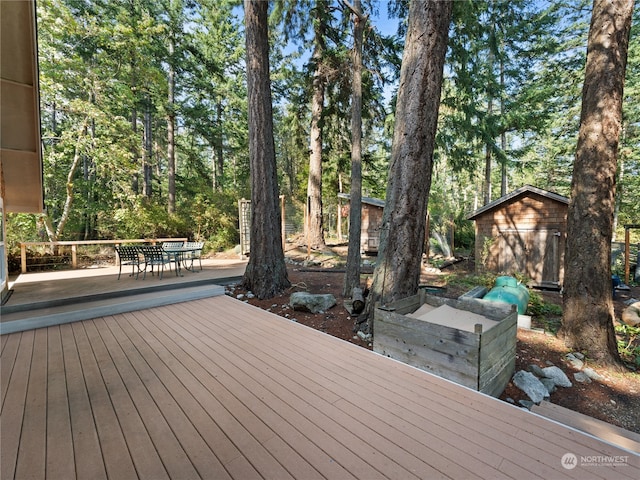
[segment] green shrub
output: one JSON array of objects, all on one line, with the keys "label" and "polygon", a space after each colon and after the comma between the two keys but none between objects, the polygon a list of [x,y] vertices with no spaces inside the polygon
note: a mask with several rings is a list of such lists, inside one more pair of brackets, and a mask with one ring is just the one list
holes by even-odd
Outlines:
[{"label": "green shrub", "polygon": [[624,324],[614,326],[618,338],[617,342],[620,355],[624,361],[632,365],[636,368],[640,367],[640,327],[636,326],[632,326]]}]

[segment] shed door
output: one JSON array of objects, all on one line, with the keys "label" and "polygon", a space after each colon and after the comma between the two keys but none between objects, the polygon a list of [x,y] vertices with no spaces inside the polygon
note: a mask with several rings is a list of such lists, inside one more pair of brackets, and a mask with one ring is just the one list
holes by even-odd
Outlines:
[{"label": "shed door", "polygon": [[499,253],[499,268],[501,272],[512,273],[519,272],[527,275],[536,285],[551,284],[558,284],[559,280],[560,252],[560,232],[556,229],[548,229],[546,230],[509,230],[503,231],[500,238]]}]

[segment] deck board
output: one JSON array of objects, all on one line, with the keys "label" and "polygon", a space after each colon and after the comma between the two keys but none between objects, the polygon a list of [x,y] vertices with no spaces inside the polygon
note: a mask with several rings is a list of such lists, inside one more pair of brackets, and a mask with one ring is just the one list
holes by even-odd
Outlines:
[{"label": "deck board", "polygon": [[80,359],[80,353],[76,342],[76,338],[71,325],[67,324],[56,327],[50,327],[50,331],[59,329],[62,342],[65,376],[67,387],[68,407],[74,454],[74,465],[77,478],[85,478],[106,479],[106,470],[103,462],[100,443],[94,419],[89,396]]},{"label": "deck board", "polygon": [[[71,324],[79,354],[84,379],[99,440],[106,471],[109,478],[134,478],[136,474],[135,466],[129,452],[121,426],[106,384],[102,375],[102,370],[110,367],[108,359],[95,354],[86,330],[93,322],[80,322]],[[96,463],[100,463],[100,459],[95,457],[91,460]]]},{"label": "deck board", "polygon": [[47,373],[47,332],[35,330],[30,372],[28,374],[28,382],[21,436],[18,452],[18,459],[16,467],[16,477],[21,478],[37,478],[42,477],[45,471],[46,445],[46,408],[47,402],[46,391],[47,383],[46,379]]},{"label": "deck board", "polygon": [[[228,381],[233,381],[235,377],[242,385],[246,385],[251,392],[260,390],[262,395],[272,395],[270,405],[280,405],[281,414],[290,415],[297,411],[299,415],[295,424],[305,421],[309,425],[316,425],[309,430],[322,427],[327,434],[331,437],[330,442],[342,442],[342,448],[349,448],[362,452],[369,451],[371,447],[364,445],[359,437],[353,434],[350,430],[360,427],[351,420],[346,426],[321,414],[310,404],[305,402],[294,394],[291,389],[299,389],[298,395],[305,390],[303,386],[289,382],[279,374],[276,369],[270,368],[272,375],[258,370],[263,362],[268,360],[263,356],[250,363],[246,359],[250,354],[246,345],[241,342],[235,344],[217,341],[209,338],[206,343],[200,340],[201,332],[196,332],[185,339],[204,351],[193,368],[200,364],[207,365],[211,368],[216,368],[208,359],[217,357],[218,366],[230,373]],[[390,464],[390,462],[380,450],[371,466],[362,461],[360,476],[376,477],[381,472],[375,472],[371,467],[391,474],[400,473],[410,478],[410,473]],[[185,332],[184,325],[180,325],[180,331]],[[204,352],[208,350],[209,356]],[[219,333],[224,336],[224,331]],[[243,370],[238,370],[239,365]],[[215,344],[215,348],[210,347]]]},{"label": "deck board", "polygon": [[[434,411],[425,411],[422,404],[416,406],[415,414],[406,420],[393,413],[398,392],[412,385],[399,384],[398,389],[388,390],[385,386],[386,379],[373,387],[368,387],[369,380],[362,380],[363,376],[358,373],[360,366],[353,363],[355,358],[345,359],[335,358],[330,349],[320,353],[326,360],[321,365],[313,364],[305,365],[305,369],[314,369],[314,379],[328,372],[342,373],[347,376],[340,382],[335,381],[340,378],[336,375],[331,376],[335,389],[343,398],[341,404],[348,405],[349,413],[360,417],[359,422],[367,425],[375,419],[361,408],[362,398],[375,399],[377,404],[372,405],[368,400],[366,406],[380,417],[389,416],[387,427],[402,425],[405,431],[413,430],[413,436],[409,440],[415,453],[421,456],[429,453],[416,451],[415,441],[420,441],[425,449],[443,455],[453,449],[460,449],[480,460],[475,463],[469,460],[474,476],[484,474],[489,478],[501,477],[498,471],[486,466],[497,466],[503,457],[494,451],[479,444],[475,444],[468,439],[475,435],[477,431],[469,429],[469,423],[477,425],[477,430],[482,431],[487,425],[479,425],[474,416],[470,416],[466,421],[459,416],[464,413],[464,408],[457,412],[449,407],[437,409],[440,399],[437,392],[416,392],[421,395],[428,394],[433,397]],[[295,346],[292,336],[282,341],[282,345],[269,345],[275,355],[288,351],[298,362],[291,358],[283,357],[282,364],[277,368],[281,372],[289,365],[299,364],[300,357],[308,348],[308,343]],[[420,429],[415,426],[429,422],[429,429]],[[450,421],[442,426],[437,423],[441,418]],[[412,400],[409,394],[404,405],[409,407]],[[344,370],[344,364],[352,365],[354,369]],[[460,475],[470,475],[470,470],[464,470]],[[260,344],[253,344],[251,349],[260,348]],[[378,371],[374,369],[369,372],[374,376]],[[503,444],[504,449],[513,447],[508,444]],[[289,370],[286,374],[293,377],[294,373]],[[450,431],[452,421],[456,431]],[[351,393],[355,385],[358,389]],[[453,467],[449,463],[448,472]],[[295,347],[300,351],[292,351]],[[447,402],[451,403],[451,399],[447,398]],[[449,420],[443,415],[449,415]]]},{"label": "deck board", "polygon": [[[4,478],[149,478],[318,479],[503,478],[639,478],[640,457],[583,433],[227,297],[221,296],[1,336],[0,477]],[[564,469],[559,461],[565,452],[584,457],[602,455],[625,457],[625,464],[614,467],[579,465],[574,469]]]},{"label": "deck board", "polygon": [[[126,318],[108,318],[109,325],[114,334],[120,341],[132,362],[133,368],[144,381],[149,393],[155,401],[160,414],[157,419],[165,422],[188,457],[196,471],[201,475],[211,472],[220,478],[230,478],[222,463],[240,458],[241,453],[210,419],[204,409],[182,385],[180,381],[147,344],[150,338],[144,338],[132,329]],[[121,328],[120,332],[116,332],[116,327]]]},{"label": "deck board", "polygon": [[[494,440],[503,444],[505,448],[514,449],[524,454],[534,448],[536,452],[546,452],[550,455],[556,455],[559,448],[566,448],[566,445],[576,442],[590,448],[594,447],[593,441],[590,437],[582,435],[571,429],[562,430],[560,440],[556,441],[556,436],[550,439],[546,423],[542,429],[537,426],[541,423],[527,417],[527,422],[523,426],[521,410],[514,407],[499,409],[495,408],[493,399],[478,395],[467,389],[461,390],[458,386],[439,378],[434,378],[428,390],[416,389],[413,379],[415,371],[399,368],[397,374],[376,384],[376,388],[382,388],[388,381],[397,383],[398,391],[409,391],[406,401],[411,403],[414,398],[425,396],[432,400],[429,404],[439,409],[427,420],[442,419],[446,422],[455,422],[455,430],[464,438],[475,433],[465,429],[470,424],[476,424],[475,434],[491,435]],[[356,371],[360,368],[367,370],[374,376],[376,372],[374,362],[368,360],[351,370]],[[460,409],[451,408],[452,398],[460,403]],[[533,473],[540,472],[540,467],[535,461],[532,465]],[[513,444],[513,437],[520,438],[524,441]],[[408,375],[409,383],[404,383],[399,381]],[[467,400],[472,409],[464,408]],[[287,340],[292,343],[293,334]],[[327,356],[329,363],[334,358]],[[326,362],[322,368],[328,368]],[[442,388],[439,392],[434,387]]]},{"label": "deck board", "polygon": [[6,390],[2,396],[5,400],[0,415],[0,478],[14,478],[21,438],[23,417],[25,413],[27,391],[33,346],[34,330],[16,335],[19,343],[14,363],[0,361],[0,368],[10,370],[7,383],[3,383],[2,388]]},{"label": "deck board", "polygon": [[63,347],[60,328],[53,328],[48,331],[48,342],[47,346],[48,360],[47,380],[46,381],[47,389],[46,462],[46,470],[53,478],[71,478],[75,475],[73,442],[69,409],[69,400],[65,369]]},{"label": "deck board", "polygon": [[[190,372],[198,376],[204,384],[208,385],[215,394],[229,408],[234,408],[242,421],[251,423],[256,428],[256,433],[266,440],[274,436],[273,432],[266,433],[263,425],[259,425],[255,421],[253,412],[257,410],[261,412],[261,418],[267,419],[272,412],[268,412],[272,403],[266,404],[264,409],[258,410],[260,406],[255,401],[250,404],[251,408],[240,411],[241,407],[238,403],[237,397],[249,402],[254,399],[258,385],[250,383],[247,379],[238,375],[233,364],[227,360],[227,356],[234,356],[231,351],[223,351],[222,355],[213,353],[212,357],[217,357],[217,364],[196,349],[192,353],[196,358],[182,359],[186,364],[184,374],[188,376]],[[177,348],[174,341],[174,336],[165,336],[162,337],[164,347],[174,352]],[[275,425],[281,425],[284,420],[282,416],[275,417],[271,417]],[[173,317],[168,317],[167,321],[174,324]],[[331,463],[331,458],[326,458],[324,462]],[[268,395],[269,392],[261,391],[261,395]],[[230,370],[237,375],[229,374],[226,370]],[[197,347],[204,348],[199,344],[196,339]],[[181,324],[180,330],[187,327]],[[300,423],[305,418],[299,418]],[[287,408],[287,414],[291,412]]]},{"label": "deck board", "polygon": [[[302,409],[307,415],[310,405],[324,413],[324,417],[316,417],[316,425],[325,426],[334,422],[328,422],[327,415],[330,411],[332,421],[336,421],[339,426],[347,426],[347,434],[342,431],[335,432],[335,437],[347,440],[345,445],[350,445],[353,441],[368,443],[385,452],[395,451],[395,456],[400,457],[404,455],[403,465],[413,465],[412,470],[424,473],[429,472],[430,476],[438,476],[438,472],[420,460],[420,456],[433,453],[416,451],[417,445],[389,423],[385,424],[362,409],[363,397],[356,393],[352,395],[353,401],[345,411],[335,407],[340,405],[336,399],[342,400],[353,387],[352,379],[344,380],[335,375],[331,383],[328,378],[321,389],[315,388],[303,390],[298,387],[306,384],[308,379],[304,372],[314,369],[313,379],[323,378],[323,366],[314,362],[303,363],[304,356],[299,355],[292,359],[278,354],[293,347],[285,337],[267,345],[260,341],[261,336],[257,336],[246,351],[251,353],[260,352],[263,356],[255,357],[253,365],[262,370],[261,375],[270,373],[272,378],[291,389],[297,390],[297,396],[301,396],[297,409]],[[227,344],[240,348],[238,334],[232,335],[233,323],[229,323],[221,333]],[[455,473],[455,466],[449,464],[440,466],[450,473]],[[456,473],[467,476],[472,473],[466,469]],[[269,356],[274,364],[269,366],[265,361]],[[365,427],[375,423],[375,430]],[[377,430],[384,431],[384,438],[378,434]],[[436,437],[432,437],[433,442],[441,443]],[[410,440],[404,442],[405,451],[401,450],[403,440]],[[498,472],[494,471],[491,478],[495,478]],[[407,454],[407,450],[411,452],[412,458]],[[452,444],[444,447],[455,448]],[[355,435],[355,440],[349,437]],[[390,409],[383,413],[390,413]]]}]

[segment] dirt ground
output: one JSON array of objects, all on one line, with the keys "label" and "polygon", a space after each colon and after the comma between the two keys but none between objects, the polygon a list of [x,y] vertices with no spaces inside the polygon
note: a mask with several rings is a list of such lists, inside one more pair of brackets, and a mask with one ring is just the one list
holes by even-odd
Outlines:
[{"label": "dirt ground", "polygon": [[[550,402],[635,432],[640,433],[640,374],[632,370],[622,373],[594,364],[587,359],[585,363],[603,377],[602,381],[579,383],[573,380],[573,372],[577,372],[563,358],[570,351],[551,332],[537,328],[533,330],[518,329],[516,361],[516,370],[527,370],[533,363],[543,368],[550,365],[556,365],[562,368],[572,381],[573,388],[558,388],[550,397]],[[228,293],[235,297],[239,295],[253,305],[368,349],[372,348],[370,341],[364,341],[354,333],[355,320],[343,306],[342,288],[344,277],[345,246],[333,246],[332,250],[336,256],[329,256],[312,253],[311,260],[306,262],[307,252],[290,245],[287,250],[288,274],[292,287],[277,297],[267,300],[247,299],[247,292],[236,286]],[[454,298],[465,292],[458,287],[447,285],[447,276],[471,274],[473,270],[473,262],[463,261],[441,270],[425,267],[422,280],[424,284],[443,287],[443,296]],[[293,310],[289,305],[289,296],[296,291],[306,291],[312,293],[332,293],[338,304],[326,312],[314,314]],[[617,293],[615,301],[616,315],[618,319],[628,298],[640,299],[640,287],[634,287],[629,291]],[[526,395],[510,383],[500,398],[505,401],[516,402],[527,399]],[[557,292],[543,292],[545,302],[562,305],[561,294]],[[373,267],[364,266],[363,277],[372,277]],[[534,327],[544,327],[534,316],[532,323]],[[550,321],[559,322],[559,317]],[[545,326],[550,320],[547,315]]]}]

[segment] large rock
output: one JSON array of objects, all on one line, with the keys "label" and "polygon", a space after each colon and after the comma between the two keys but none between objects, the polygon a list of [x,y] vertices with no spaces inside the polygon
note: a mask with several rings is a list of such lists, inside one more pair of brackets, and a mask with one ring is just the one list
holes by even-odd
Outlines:
[{"label": "large rock", "polygon": [[549,392],[540,380],[533,374],[526,371],[522,370],[515,373],[512,380],[515,386],[521,390],[536,404],[540,403],[544,398],[549,396]]},{"label": "large rock", "polygon": [[628,325],[632,326],[636,326],[640,325],[640,301],[632,304],[625,309],[622,314],[622,321]]},{"label": "large rock", "polygon": [[572,386],[571,382],[564,372],[557,366],[550,366],[542,369],[544,377],[553,380],[555,385],[567,388]]},{"label": "large rock", "polygon": [[327,310],[336,305],[336,298],[331,294],[313,294],[306,292],[295,292],[290,297],[290,305],[294,310],[301,311],[306,311],[312,313],[319,313]]}]

